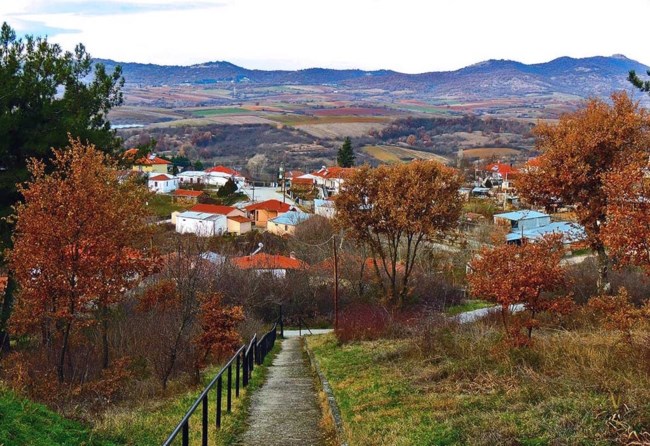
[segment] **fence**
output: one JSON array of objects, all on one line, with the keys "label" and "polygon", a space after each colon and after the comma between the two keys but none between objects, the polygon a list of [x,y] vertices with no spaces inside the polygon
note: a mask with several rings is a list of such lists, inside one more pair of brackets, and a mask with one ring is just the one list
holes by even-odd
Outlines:
[{"label": "fence", "polygon": [[[277,335],[278,327],[280,331],[280,336],[283,337],[283,323],[281,315],[270,330],[258,341],[256,333],[248,344],[241,346],[222,368],[212,381],[206,386],[179,423],[163,444],[163,446],[170,446],[180,433],[182,437],[182,446],[189,446],[190,419],[200,405],[202,407],[201,428],[202,446],[208,446],[209,406],[209,393],[216,387],[214,416],[216,428],[221,428],[224,375],[226,376],[226,413],[231,413],[233,386],[236,399],[240,396],[240,389],[247,386],[256,364],[261,365],[269,351],[273,348]],[[233,370],[234,372],[234,387],[233,384]]]}]

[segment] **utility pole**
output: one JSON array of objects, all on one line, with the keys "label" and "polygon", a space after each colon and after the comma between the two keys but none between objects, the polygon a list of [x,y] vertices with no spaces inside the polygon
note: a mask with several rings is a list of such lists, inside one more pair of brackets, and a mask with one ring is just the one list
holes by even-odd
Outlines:
[{"label": "utility pole", "polygon": [[333,243],[334,270],[334,326],[335,330],[338,329],[338,259],[336,242],[336,238],[334,235],[332,239]]}]

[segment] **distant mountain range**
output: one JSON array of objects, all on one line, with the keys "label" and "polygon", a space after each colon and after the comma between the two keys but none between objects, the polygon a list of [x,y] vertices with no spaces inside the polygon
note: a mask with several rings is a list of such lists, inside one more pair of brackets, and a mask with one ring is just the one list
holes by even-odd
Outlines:
[{"label": "distant mountain range", "polygon": [[563,57],[544,63],[530,65],[508,60],[488,60],[455,71],[406,74],[388,70],[369,71],[314,68],[294,71],[278,70],[251,70],[226,62],[210,62],[188,66],[167,66],[150,64],[124,63],[101,59],[95,59],[111,69],[118,64],[122,66],[127,86],[146,86],[190,84],[199,85],[226,83],[269,85],[332,85],[340,88],[398,90],[412,90],[417,93],[440,97],[451,96],[496,98],[547,95],[559,93],[581,97],[606,96],[614,90],[631,89],[626,79],[630,69],[644,74],[649,67],[619,54],[608,57],[571,58]]}]

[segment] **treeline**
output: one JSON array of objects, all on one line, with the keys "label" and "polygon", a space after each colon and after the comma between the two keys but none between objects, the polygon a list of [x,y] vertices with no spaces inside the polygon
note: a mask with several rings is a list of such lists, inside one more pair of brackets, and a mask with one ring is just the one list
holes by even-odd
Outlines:
[{"label": "treeline", "polygon": [[370,136],[384,143],[394,144],[404,142],[410,145],[426,148],[432,148],[444,151],[457,150],[459,141],[453,139],[457,133],[466,133],[481,132],[485,136],[493,137],[494,142],[488,144],[495,146],[532,147],[533,141],[531,132],[533,124],[518,121],[493,118],[482,118],[472,115],[466,115],[459,118],[426,118],[408,117],[404,119],[399,119],[382,129],[370,131]]}]

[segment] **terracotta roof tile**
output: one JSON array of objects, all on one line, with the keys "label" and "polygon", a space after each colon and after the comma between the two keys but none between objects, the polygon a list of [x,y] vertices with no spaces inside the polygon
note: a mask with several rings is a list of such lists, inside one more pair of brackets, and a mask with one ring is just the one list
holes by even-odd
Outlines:
[{"label": "terracotta roof tile", "polygon": [[243,223],[252,222],[252,220],[242,216],[232,216],[227,218],[230,220],[232,220],[239,223]]},{"label": "terracotta roof tile", "polygon": [[236,257],[231,259],[232,263],[239,268],[244,270],[251,269],[285,269],[296,270],[309,268],[307,264],[301,260],[280,255],[272,255],[264,253],[259,253],[251,256]]},{"label": "terracotta roof tile", "polygon": [[244,208],[249,211],[258,210],[263,210],[281,212],[288,212],[291,208],[290,204],[283,203],[278,200],[272,199],[250,205]]},{"label": "terracotta roof tile", "polygon": [[171,178],[163,174],[162,174],[149,178],[149,181],[171,181],[175,179],[173,178]]},{"label": "terracotta roof tile", "polygon": [[223,166],[216,166],[208,168],[204,171],[208,173],[214,172],[221,173],[223,173],[233,176],[242,176],[240,172],[239,172],[234,169]]},{"label": "terracotta roof tile", "polygon": [[189,211],[197,212],[208,213],[223,215],[227,215],[232,212],[237,210],[237,208],[230,206],[219,205],[207,204],[198,204],[191,207]]}]

